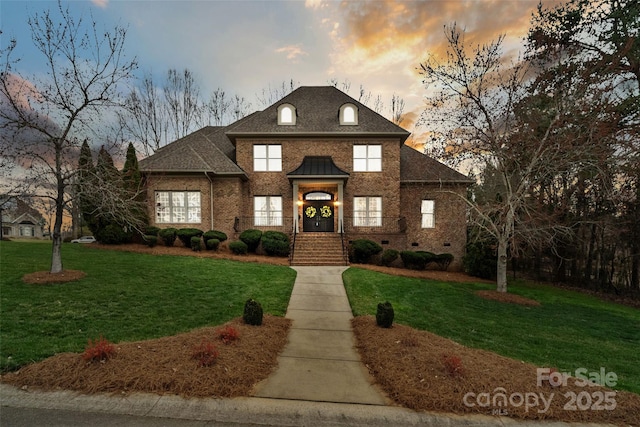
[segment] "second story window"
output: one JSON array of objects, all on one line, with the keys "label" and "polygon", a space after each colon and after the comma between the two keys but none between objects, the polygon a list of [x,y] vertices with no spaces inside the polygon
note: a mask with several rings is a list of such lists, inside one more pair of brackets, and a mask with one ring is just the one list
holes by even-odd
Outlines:
[{"label": "second story window", "polygon": [[283,104],[278,107],[278,125],[296,125],[296,112],[295,107],[289,104]]},{"label": "second story window", "polygon": [[254,165],[254,171],[258,172],[265,171],[277,172],[282,171],[282,152],[281,145],[253,145]]},{"label": "second story window", "polygon": [[353,170],[357,172],[378,172],[382,171],[382,152],[381,145],[354,145],[353,150]]},{"label": "second story window", "polygon": [[435,228],[435,211],[434,200],[422,200],[421,205],[421,213],[422,219],[421,224],[422,228]]},{"label": "second story window", "polygon": [[345,104],[340,107],[340,125],[358,125],[358,111],[356,107],[352,104]]}]

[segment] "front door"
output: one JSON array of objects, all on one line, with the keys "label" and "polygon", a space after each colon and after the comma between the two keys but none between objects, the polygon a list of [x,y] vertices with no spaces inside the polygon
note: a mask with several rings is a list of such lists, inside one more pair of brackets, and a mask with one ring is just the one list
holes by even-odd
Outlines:
[{"label": "front door", "polygon": [[334,232],[333,204],[329,201],[309,200],[305,202],[303,213],[303,231],[308,232]]}]

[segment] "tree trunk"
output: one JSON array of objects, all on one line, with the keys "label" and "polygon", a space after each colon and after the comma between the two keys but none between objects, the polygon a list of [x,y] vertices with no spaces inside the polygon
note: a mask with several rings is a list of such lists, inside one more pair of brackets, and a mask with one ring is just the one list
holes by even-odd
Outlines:
[{"label": "tree trunk", "polygon": [[508,258],[507,256],[508,238],[501,236],[498,240],[497,259],[497,291],[505,293],[507,292],[507,264]]}]

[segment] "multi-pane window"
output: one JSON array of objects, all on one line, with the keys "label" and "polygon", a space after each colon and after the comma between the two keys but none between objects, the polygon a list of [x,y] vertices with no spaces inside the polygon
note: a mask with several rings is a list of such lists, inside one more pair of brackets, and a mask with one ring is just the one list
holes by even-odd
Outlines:
[{"label": "multi-pane window", "polygon": [[282,226],[283,222],[282,197],[280,196],[256,196],[254,199],[254,226]]},{"label": "multi-pane window", "polygon": [[254,165],[254,171],[276,171],[278,172],[282,170],[282,150],[281,145],[253,145]]},{"label": "multi-pane window", "polygon": [[435,208],[434,200],[422,200],[421,207],[421,213],[422,219],[421,224],[422,228],[435,228],[435,213],[434,206]]},{"label": "multi-pane window", "polygon": [[354,226],[382,226],[382,197],[354,197]]},{"label": "multi-pane window", "polygon": [[155,194],[156,208],[156,223],[201,223],[201,209],[200,192],[182,191],[157,191]]},{"label": "multi-pane window", "polygon": [[376,172],[380,172],[382,169],[382,152],[381,145],[354,145],[353,150],[353,171]]}]

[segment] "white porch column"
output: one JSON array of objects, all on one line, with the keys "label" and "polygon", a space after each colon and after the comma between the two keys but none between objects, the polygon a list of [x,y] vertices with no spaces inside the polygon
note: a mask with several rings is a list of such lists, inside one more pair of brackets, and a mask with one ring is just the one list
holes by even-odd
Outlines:
[{"label": "white porch column", "polygon": [[294,180],[292,188],[293,188],[293,196],[292,198],[293,202],[292,204],[293,222],[295,230],[295,233],[299,233],[298,214],[298,196],[299,188],[298,181]]},{"label": "white porch column", "polygon": [[343,222],[344,216],[344,209],[343,190],[344,182],[339,180],[338,185],[338,203],[339,201],[338,208],[338,232],[343,231],[344,231],[344,226]]}]

